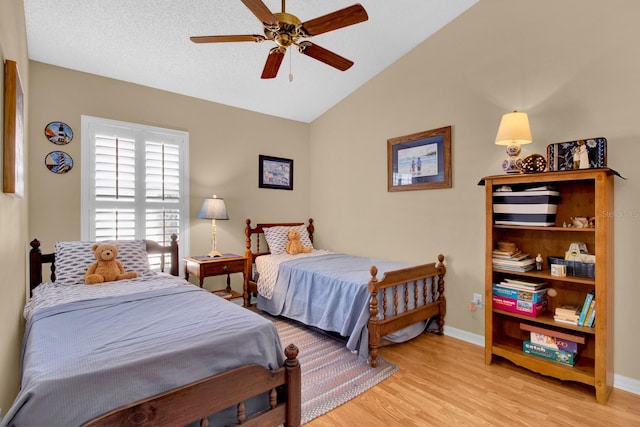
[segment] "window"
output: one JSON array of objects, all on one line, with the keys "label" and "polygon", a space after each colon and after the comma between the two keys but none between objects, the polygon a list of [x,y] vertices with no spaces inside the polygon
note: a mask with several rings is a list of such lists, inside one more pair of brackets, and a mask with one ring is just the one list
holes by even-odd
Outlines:
[{"label": "window", "polygon": [[[92,117],[82,115],[82,239],[90,241],[139,239],[154,240],[164,245],[169,245],[171,234],[176,233],[180,244],[180,257],[188,246],[189,213],[188,204],[188,133],[184,132]],[[159,259],[149,261],[159,264]]]}]

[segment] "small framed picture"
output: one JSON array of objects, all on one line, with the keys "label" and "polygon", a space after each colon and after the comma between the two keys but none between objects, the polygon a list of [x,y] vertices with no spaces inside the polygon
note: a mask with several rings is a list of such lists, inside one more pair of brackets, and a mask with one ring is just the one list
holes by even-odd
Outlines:
[{"label": "small framed picture", "polygon": [[286,190],[293,190],[293,159],[288,159],[263,155],[259,155],[259,188],[281,189]]}]

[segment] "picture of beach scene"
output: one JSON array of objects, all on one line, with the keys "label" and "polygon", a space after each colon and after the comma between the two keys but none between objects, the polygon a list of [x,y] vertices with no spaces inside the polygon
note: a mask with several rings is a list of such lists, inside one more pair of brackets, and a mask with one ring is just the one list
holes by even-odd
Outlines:
[{"label": "picture of beach scene", "polygon": [[433,176],[438,176],[438,143],[424,145],[398,150],[397,157],[398,173],[397,171],[398,182],[407,183],[413,182],[414,178]]}]

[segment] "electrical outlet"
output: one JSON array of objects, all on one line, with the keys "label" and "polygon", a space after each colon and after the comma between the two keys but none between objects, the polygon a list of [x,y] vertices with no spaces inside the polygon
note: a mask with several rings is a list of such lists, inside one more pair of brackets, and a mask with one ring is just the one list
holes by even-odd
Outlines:
[{"label": "electrical outlet", "polygon": [[482,307],[482,294],[476,293],[475,294],[474,292],[472,301],[478,309]]}]

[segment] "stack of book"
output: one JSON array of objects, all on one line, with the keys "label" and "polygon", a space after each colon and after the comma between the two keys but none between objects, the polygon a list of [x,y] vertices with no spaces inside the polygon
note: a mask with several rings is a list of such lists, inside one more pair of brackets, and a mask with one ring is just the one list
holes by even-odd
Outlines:
[{"label": "stack of book", "polygon": [[561,305],[555,308],[554,320],[557,322],[570,324],[577,325],[580,317],[582,307],[577,306],[573,305]]},{"label": "stack of book", "polygon": [[575,364],[578,354],[578,344],[585,344],[585,337],[581,335],[558,331],[538,326],[521,323],[520,328],[524,331],[530,332],[530,339],[523,341],[523,351],[528,354],[571,366]]},{"label": "stack of book", "polygon": [[547,307],[546,293],[548,284],[545,282],[533,282],[507,278],[503,281],[499,283],[494,283],[492,287],[492,301],[495,308],[520,314],[534,317],[541,313],[545,312]]},{"label": "stack of book", "polygon": [[512,249],[514,250],[506,250],[494,249],[492,252],[492,263],[494,268],[498,269],[521,272],[529,271],[535,267],[535,259],[531,258],[529,254],[523,252],[517,248]]},{"label": "stack of book", "polygon": [[584,302],[581,309],[577,325],[582,326],[591,327],[595,327],[595,292],[593,291],[586,295]]}]

